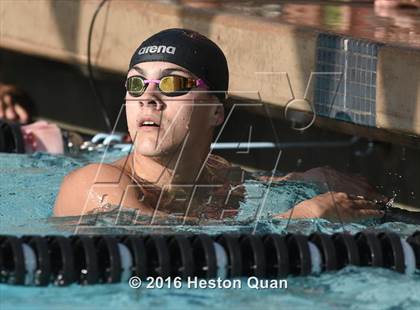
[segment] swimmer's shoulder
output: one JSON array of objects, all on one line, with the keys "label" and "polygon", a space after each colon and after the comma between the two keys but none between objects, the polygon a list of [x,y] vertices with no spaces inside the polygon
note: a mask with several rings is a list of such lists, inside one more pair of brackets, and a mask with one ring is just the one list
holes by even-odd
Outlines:
[{"label": "swimmer's shoulder", "polygon": [[[103,192],[107,199],[107,202],[112,204],[114,203],[118,205],[125,190],[128,185],[132,184],[132,180],[121,166],[122,162],[118,161],[110,164],[102,163],[94,163],[75,170],[68,174],[62,182],[56,201],[54,211],[54,216],[63,216],[78,215],[101,206],[101,201],[100,193]],[[91,197],[93,191],[97,197]]]},{"label": "swimmer's shoulder", "polygon": [[76,182],[82,184],[89,184],[93,182],[98,183],[119,183],[121,178],[128,175],[126,168],[125,170],[126,156],[120,159],[111,163],[95,163],[89,164],[85,166],[75,170],[68,174],[64,179],[63,183],[71,183]]}]

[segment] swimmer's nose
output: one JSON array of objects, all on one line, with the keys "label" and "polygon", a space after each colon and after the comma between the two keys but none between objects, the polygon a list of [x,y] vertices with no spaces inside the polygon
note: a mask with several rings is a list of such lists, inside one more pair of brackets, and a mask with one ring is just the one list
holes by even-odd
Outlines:
[{"label": "swimmer's nose", "polygon": [[140,102],[140,106],[143,107],[149,107],[158,110],[162,110],[164,106],[162,102],[158,99],[151,98],[148,100],[141,100]]},{"label": "swimmer's nose", "polygon": [[140,106],[143,107],[149,107],[153,108],[157,110],[161,110],[165,107],[164,106],[163,102],[160,100],[159,95],[160,93],[155,83],[152,83],[148,84],[146,89],[145,91],[140,98]]}]

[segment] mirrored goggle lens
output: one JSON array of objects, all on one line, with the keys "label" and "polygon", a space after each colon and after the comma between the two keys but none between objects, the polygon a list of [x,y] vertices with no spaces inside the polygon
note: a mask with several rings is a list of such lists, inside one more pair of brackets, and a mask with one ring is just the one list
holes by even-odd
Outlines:
[{"label": "mirrored goggle lens", "polygon": [[193,87],[193,82],[190,80],[183,77],[175,76],[169,76],[162,78],[159,87],[160,90],[167,95],[171,95],[173,96],[185,94],[187,92]]},{"label": "mirrored goggle lens", "polygon": [[132,77],[128,78],[127,83],[127,87],[126,85],[127,90],[131,96],[136,97],[137,97],[141,96],[144,91],[145,87],[145,84],[142,78],[134,76],[135,77]]}]

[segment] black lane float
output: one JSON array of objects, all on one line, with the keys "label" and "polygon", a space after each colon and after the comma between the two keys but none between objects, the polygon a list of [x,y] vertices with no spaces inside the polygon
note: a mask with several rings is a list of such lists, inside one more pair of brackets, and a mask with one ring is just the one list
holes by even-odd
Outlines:
[{"label": "black lane float", "polygon": [[331,235],[316,232],[308,236],[297,234],[267,234],[263,235],[237,234],[224,234],[216,236],[179,234],[173,235],[108,235],[98,236],[78,235],[69,237],[59,236],[0,236],[0,282],[6,284],[45,286],[51,284],[62,286],[77,283],[84,285],[127,282],[133,275],[145,280],[149,277],[173,278],[178,277],[185,280],[192,277],[209,279],[216,278],[222,279],[248,277],[275,279],[335,271],[349,265],[379,267],[391,269],[397,272],[411,274],[420,270],[420,230],[405,239],[392,232],[381,232],[365,231],[353,235],[346,233],[338,233]]}]

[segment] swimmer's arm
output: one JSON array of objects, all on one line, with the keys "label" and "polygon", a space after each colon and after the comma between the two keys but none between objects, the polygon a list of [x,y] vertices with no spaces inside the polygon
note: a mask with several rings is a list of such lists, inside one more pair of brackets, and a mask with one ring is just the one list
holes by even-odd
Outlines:
[{"label": "swimmer's arm", "polygon": [[324,218],[334,222],[340,221],[347,222],[359,221],[360,220],[376,218],[378,219],[383,217],[384,213],[376,203],[358,196],[354,196],[341,192],[328,192],[323,194],[322,194],[301,202],[292,209],[284,213],[274,216],[274,218],[286,219],[289,218],[297,219],[302,218]]},{"label": "swimmer's arm", "polygon": [[[283,177],[274,177],[272,181],[297,181],[310,182],[316,184],[319,188],[321,192],[342,192],[353,195],[364,197],[371,200],[378,200],[382,201],[387,200],[387,197],[379,193],[375,187],[370,184],[367,179],[359,175],[344,173],[327,166],[310,169],[304,172],[292,172]],[[262,181],[270,182],[270,177],[266,176]]]},{"label": "swimmer's arm", "polygon": [[91,164],[75,171],[66,176],[63,181],[55,203],[54,216],[68,216],[83,215],[95,209],[100,209],[105,206],[110,205],[122,205],[129,208],[146,209],[144,205],[138,200],[138,196],[139,190],[137,186],[132,186],[131,179],[118,168],[108,164]]}]

